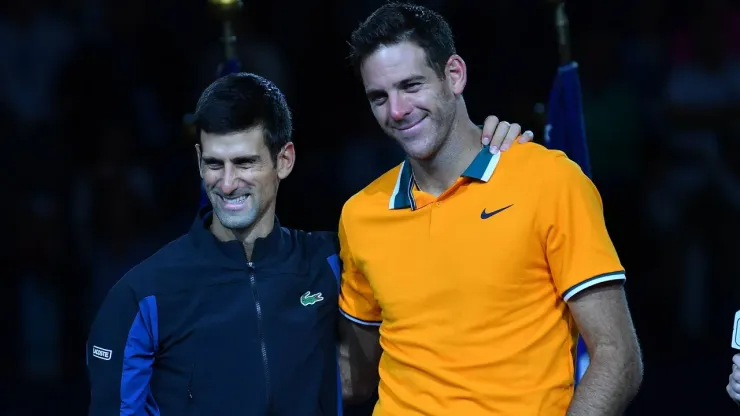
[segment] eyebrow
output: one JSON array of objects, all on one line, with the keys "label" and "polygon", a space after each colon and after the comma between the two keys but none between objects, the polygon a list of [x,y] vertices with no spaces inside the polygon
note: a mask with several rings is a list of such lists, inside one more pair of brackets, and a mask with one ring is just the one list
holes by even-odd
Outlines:
[{"label": "eyebrow", "polygon": [[[239,156],[229,160],[234,164],[246,164],[257,163],[261,159],[259,155],[254,155],[250,156]],[[223,160],[212,156],[203,155],[202,159],[204,163],[210,164],[214,164],[223,163]]]},{"label": "eyebrow", "polygon": [[[393,87],[397,89],[402,89],[413,83],[422,82],[426,80],[426,77],[419,75],[412,75],[393,84]],[[384,91],[379,89],[375,89],[371,88],[371,89],[366,90],[366,94],[368,97],[375,96],[379,95],[384,93]]]}]

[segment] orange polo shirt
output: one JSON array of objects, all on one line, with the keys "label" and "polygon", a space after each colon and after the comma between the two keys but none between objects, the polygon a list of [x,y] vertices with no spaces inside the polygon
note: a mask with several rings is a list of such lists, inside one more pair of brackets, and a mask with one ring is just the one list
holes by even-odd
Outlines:
[{"label": "orange polo shirt", "polygon": [[626,278],[605,226],[600,196],[591,181],[561,152],[549,150],[529,142],[494,156],[484,148],[453,186],[437,198],[416,189],[411,167],[406,161],[373,182],[345,203],[340,222],[341,258],[343,262],[340,308],[345,317],[360,324],[379,325],[383,352],[379,369],[381,380],[374,416],[438,415],[473,416],[479,415],[564,416],[571,400],[574,386],[574,357],[578,332],[566,303],[573,295],[598,283]]}]

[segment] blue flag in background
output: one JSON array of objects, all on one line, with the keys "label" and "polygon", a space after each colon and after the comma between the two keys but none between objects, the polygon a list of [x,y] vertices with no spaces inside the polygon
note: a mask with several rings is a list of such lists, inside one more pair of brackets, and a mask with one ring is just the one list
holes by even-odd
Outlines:
[{"label": "blue flag in background", "polygon": [[[580,84],[578,72],[578,64],[574,61],[559,67],[549,98],[547,121],[545,128],[545,143],[546,147],[563,151],[570,159],[578,164],[586,175],[591,177],[591,170],[585,131],[585,127],[582,106]],[[580,381],[589,364],[589,357],[583,339],[579,337],[575,367],[576,371],[576,385]]]},{"label": "blue flag in background", "polygon": [[[217,69],[217,78],[233,73],[240,72],[241,64],[238,59],[234,58],[230,58],[221,64]],[[202,181],[201,180],[200,195],[199,208],[202,208],[206,206],[210,203]]]},{"label": "blue flag in background", "polygon": [[591,177],[591,170],[585,131],[585,127],[582,106],[580,84],[578,72],[578,65],[575,61],[559,67],[549,98],[547,121],[545,128],[545,143],[546,147],[563,151],[569,158],[578,164],[587,176]]}]

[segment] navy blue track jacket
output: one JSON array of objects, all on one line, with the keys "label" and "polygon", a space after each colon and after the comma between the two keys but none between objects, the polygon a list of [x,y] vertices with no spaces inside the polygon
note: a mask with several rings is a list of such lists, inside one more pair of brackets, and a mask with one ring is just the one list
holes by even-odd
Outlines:
[{"label": "navy blue track jacket", "polygon": [[219,242],[209,230],[212,213],[208,208],[201,211],[189,232],[166,246],[130,271],[111,289],[94,322],[88,339],[87,358],[91,387],[90,416],[144,415],[183,416],[198,415],[219,416],[252,415],[333,416],[341,414],[341,389],[338,372],[336,338],[339,264],[336,241],[332,233],[307,233],[276,226],[269,236],[256,242],[249,262],[240,241]]}]

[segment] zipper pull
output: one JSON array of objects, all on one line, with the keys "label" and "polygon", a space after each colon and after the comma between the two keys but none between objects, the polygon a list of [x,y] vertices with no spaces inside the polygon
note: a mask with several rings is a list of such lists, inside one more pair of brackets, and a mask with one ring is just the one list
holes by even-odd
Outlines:
[{"label": "zipper pull", "polygon": [[253,262],[249,261],[248,263],[248,267],[253,270],[254,270],[254,266]]}]

